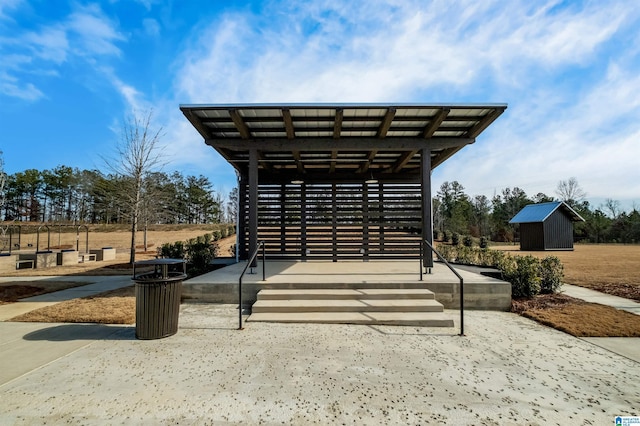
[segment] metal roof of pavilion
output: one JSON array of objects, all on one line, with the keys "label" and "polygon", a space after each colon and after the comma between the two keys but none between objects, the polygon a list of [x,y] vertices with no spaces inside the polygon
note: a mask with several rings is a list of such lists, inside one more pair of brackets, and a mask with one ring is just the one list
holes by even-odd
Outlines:
[{"label": "metal roof of pavilion", "polygon": [[431,164],[433,169],[465,146],[475,142],[475,138],[508,108],[505,104],[432,105],[412,104],[227,104],[223,105],[181,105],[180,109],[209,145],[216,149],[239,173],[246,173],[250,149],[257,148],[261,181],[265,178],[288,180],[294,178],[319,176],[336,180],[345,180],[374,175],[378,178],[392,179],[396,176],[418,176],[420,168],[420,150],[428,147],[431,152]]},{"label": "metal roof of pavilion", "polygon": [[532,223],[543,222],[555,211],[559,208],[574,222],[583,221],[585,220],[566,203],[559,201],[554,202],[551,202],[535,204],[530,204],[526,206],[509,221],[509,223],[517,224],[518,223]]}]

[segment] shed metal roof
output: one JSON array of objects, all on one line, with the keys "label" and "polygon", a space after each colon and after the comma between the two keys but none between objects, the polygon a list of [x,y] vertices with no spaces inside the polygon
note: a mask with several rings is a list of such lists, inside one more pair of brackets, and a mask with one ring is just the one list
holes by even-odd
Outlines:
[{"label": "shed metal roof", "polygon": [[231,104],[213,105],[181,105],[180,109],[209,145],[214,148],[241,173],[246,173],[250,149],[258,148],[260,177],[279,177],[286,179],[296,176],[329,175],[338,180],[373,174],[386,178],[398,175],[418,175],[420,168],[420,150],[430,148],[432,169],[436,167],[465,146],[475,142],[476,137],[505,111],[507,104],[469,104],[463,105],[425,104]]},{"label": "shed metal roof", "polygon": [[551,202],[535,204],[530,204],[526,206],[508,222],[514,224],[521,223],[532,223],[543,222],[555,211],[559,208],[575,222],[584,221],[584,219],[568,205],[561,201],[554,201],[556,202]]}]

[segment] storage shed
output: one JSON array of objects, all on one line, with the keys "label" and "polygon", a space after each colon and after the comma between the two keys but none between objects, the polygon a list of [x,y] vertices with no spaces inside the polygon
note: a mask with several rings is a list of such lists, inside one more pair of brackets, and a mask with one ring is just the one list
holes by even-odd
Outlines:
[{"label": "storage shed", "polygon": [[527,205],[509,221],[510,224],[520,224],[520,250],[573,250],[573,222],[585,221],[582,217],[564,202],[558,201]]}]

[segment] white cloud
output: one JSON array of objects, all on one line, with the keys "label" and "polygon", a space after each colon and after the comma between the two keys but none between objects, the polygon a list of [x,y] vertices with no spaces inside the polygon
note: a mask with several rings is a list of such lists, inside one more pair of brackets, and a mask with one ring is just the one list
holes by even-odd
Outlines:
[{"label": "white cloud", "polygon": [[[327,2],[271,4],[260,15],[228,14],[197,33],[197,42],[180,58],[175,85],[180,103],[268,102],[357,102],[378,101],[435,102],[509,102],[509,109],[478,141],[439,167],[434,175],[434,186],[445,180],[459,180],[473,194],[490,194],[505,187],[519,186],[532,195],[540,191],[552,195],[558,181],[575,175],[591,196],[640,197],[639,151],[637,147],[640,82],[639,47],[619,43],[637,40],[640,9],[629,2],[584,2],[470,1],[456,2],[423,2],[377,1],[364,4]],[[183,131],[195,133],[188,125]]]},{"label": "white cloud", "polygon": [[160,33],[160,25],[157,20],[149,18],[147,18],[143,20],[143,26],[146,34],[154,37],[159,35]]},{"label": "white cloud", "polygon": [[69,32],[75,33],[80,48],[74,49],[76,54],[83,56],[108,55],[120,55],[120,49],[116,46],[116,42],[124,41],[125,37],[116,30],[114,25],[103,13],[97,5],[89,5],[91,6],[81,7],[70,15],[66,26]]},{"label": "white cloud", "polygon": [[[97,5],[89,6],[78,6],[68,17],[30,31],[3,29],[0,48],[3,60],[0,64],[0,91],[4,95],[34,102],[44,96],[43,90],[37,86],[33,76],[58,76],[57,67],[81,57],[92,67],[98,57],[119,56],[121,52],[116,43],[126,40],[117,30],[115,24],[108,19]],[[0,15],[7,6],[14,6],[18,3],[0,4]]]}]

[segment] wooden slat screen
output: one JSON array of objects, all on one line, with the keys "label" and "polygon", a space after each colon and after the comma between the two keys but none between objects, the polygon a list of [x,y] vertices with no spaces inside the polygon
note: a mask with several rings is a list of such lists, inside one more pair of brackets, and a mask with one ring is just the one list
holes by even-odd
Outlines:
[{"label": "wooden slat screen", "polygon": [[[372,184],[326,183],[300,184],[260,184],[258,191],[258,239],[266,241],[267,255],[271,258],[350,260],[419,258],[419,249],[421,226],[420,183],[378,183]],[[244,217],[248,218],[248,190],[242,187],[243,205]],[[241,235],[240,242],[246,255],[249,228],[245,219],[245,235]]]}]

